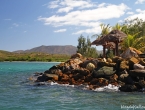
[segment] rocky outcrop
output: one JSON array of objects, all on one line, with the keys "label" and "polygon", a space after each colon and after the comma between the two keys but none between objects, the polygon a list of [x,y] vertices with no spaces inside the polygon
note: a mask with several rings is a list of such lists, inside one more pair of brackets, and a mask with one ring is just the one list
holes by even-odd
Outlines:
[{"label": "rocky outcrop", "polygon": [[93,90],[100,87],[106,86],[110,84],[117,86],[122,86],[118,89],[121,91],[127,92],[138,91],[142,91],[145,87],[145,80],[144,82],[145,74],[145,70],[144,68],[145,64],[145,60],[142,58],[136,57],[134,56],[130,58],[125,59],[121,57],[115,57],[111,59],[103,59],[99,58],[95,59],[91,58],[84,58],[81,54],[77,53],[76,55],[72,55],[70,59],[68,61],[58,64],[60,65],[55,65],[50,68],[43,73],[35,75],[38,77],[28,79],[33,80],[36,82],[47,82],[51,81],[56,82],[60,84],[79,85],[88,85],[88,89]]}]

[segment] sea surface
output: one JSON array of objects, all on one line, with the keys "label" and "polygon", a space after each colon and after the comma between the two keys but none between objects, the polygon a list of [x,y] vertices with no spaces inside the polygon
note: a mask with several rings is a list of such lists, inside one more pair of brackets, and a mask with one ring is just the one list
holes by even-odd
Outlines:
[{"label": "sea surface", "polygon": [[85,90],[79,87],[73,87],[61,85],[54,84],[52,85],[47,85],[37,86],[29,80],[29,77],[33,75],[36,72],[43,72],[48,69],[52,66],[57,64],[59,63],[33,62],[0,62],[0,110],[145,110],[145,93],[137,92],[128,93],[124,92],[102,91],[95,91]]}]

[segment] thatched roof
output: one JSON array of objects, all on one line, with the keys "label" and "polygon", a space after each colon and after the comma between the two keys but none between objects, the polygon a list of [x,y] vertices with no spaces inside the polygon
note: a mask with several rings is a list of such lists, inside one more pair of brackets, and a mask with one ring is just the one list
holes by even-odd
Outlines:
[{"label": "thatched roof", "polygon": [[119,30],[112,30],[111,32],[104,37],[103,38],[104,41],[113,42],[117,42],[115,41],[119,42],[122,42],[125,37],[127,37],[127,35],[123,32]]},{"label": "thatched roof", "polygon": [[97,39],[92,42],[91,45],[97,45],[95,46],[103,45],[101,46],[105,45],[107,49],[108,48],[111,48],[109,47],[114,48],[115,48],[115,44],[112,42],[106,42],[104,39],[105,36],[103,36],[99,39]]}]

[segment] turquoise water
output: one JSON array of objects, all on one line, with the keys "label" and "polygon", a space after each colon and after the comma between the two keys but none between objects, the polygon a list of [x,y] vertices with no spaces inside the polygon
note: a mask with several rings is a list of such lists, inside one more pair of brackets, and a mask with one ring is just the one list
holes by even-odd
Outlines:
[{"label": "turquoise water", "polygon": [[[70,87],[58,85],[50,85],[36,86],[31,82],[28,80],[29,76],[33,75],[33,73],[38,72],[43,72],[48,69],[52,66],[57,64],[58,63],[53,63],[33,62],[0,62],[0,110],[123,110],[127,110],[127,108],[123,108],[121,109],[121,106],[133,106],[133,105],[137,107],[144,106],[145,106],[145,94],[143,93],[136,93],[114,92],[98,92],[86,90],[76,87]],[[138,108],[139,109],[134,109],[137,110],[145,110],[145,107],[144,109]],[[132,109],[130,108],[129,110],[134,110]]]}]

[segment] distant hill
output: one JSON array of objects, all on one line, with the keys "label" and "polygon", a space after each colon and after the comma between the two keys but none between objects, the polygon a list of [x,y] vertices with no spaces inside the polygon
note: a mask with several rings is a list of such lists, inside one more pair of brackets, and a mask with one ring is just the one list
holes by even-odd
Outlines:
[{"label": "distant hill", "polygon": [[70,45],[61,46],[57,45],[51,46],[46,46],[42,45],[42,46],[37,47],[27,50],[23,50],[13,51],[16,53],[24,53],[39,52],[43,53],[56,54],[62,54],[71,55],[76,53],[77,49],[77,47]]},{"label": "distant hill", "polygon": [[[76,53],[77,49],[77,47],[71,45],[67,45],[63,46],[59,45],[47,46],[42,45],[42,46],[35,47],[31,49],[26,50],[22,50],[12,51],[15,53],[27,53],[38,52],[42,53],[57,54],[62,54],[71,55]],[[98,51],[97,49],[98,54],[102,54],[102,51]]]}]

